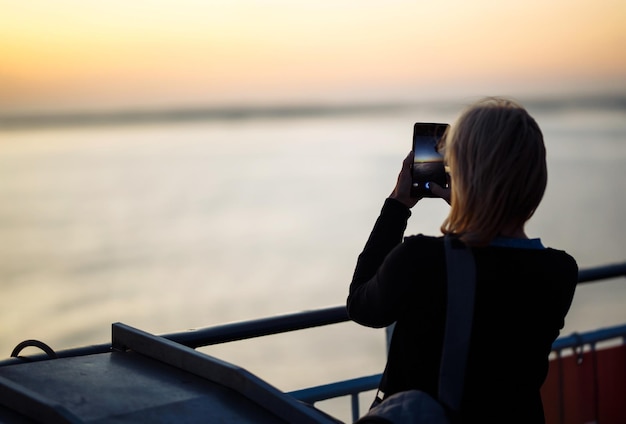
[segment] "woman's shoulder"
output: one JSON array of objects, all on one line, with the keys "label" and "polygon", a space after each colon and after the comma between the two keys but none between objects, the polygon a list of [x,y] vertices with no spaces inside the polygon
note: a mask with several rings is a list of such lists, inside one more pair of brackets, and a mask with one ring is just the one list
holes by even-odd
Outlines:
[{"label": "woman's shoulder", "polygon": [[390,253],[387,259],[392,258],[400,260],[406,260],[413,261],[419,258],[420,260],[429,257],[433,257],[440,256],[443,252],[443,239],[440,241],[438,237],[424,235],[422,234],[416,234],[403,237],[403,242],[396,245]]},{"label": "woman's shoulder", "polygon": [[498,262],[502,265],[509,264],[510,269],[518,269],[518,276],[544,282],[551,282],[558,286],[565,285],[569,287],[575,286],[578,280],[578,266],[576,260],[569,254],[565,251],[556,249],[549,247],[539,249],[512,249],[500,248],[497,257]]},{"label": "woman's shoulder", "polygon": [[436,236],[432,236],[419,233],[421,234],[415,234],[404,237],[404,243],[402,243],[403,248],[410,250],[420,250],[432,252],[443,252],[443,236],[438,237]]},{"label": "woman's shoulder", "polygon": [[402,250],[411,256],[418,255],[420,260],[424,261],[433,260],[437,258],[442,258],[444,255],[444,239],[442,235],[441,237],[420,234],[406,236],[401,246]]},{"label": "woman's shoulder", "polygon": [[404,240],[405,243],[424,245],[443,245],[443,240],[444,240],[443,236],[434,236],[422,234],[409,235],[405,237]]},{"label": "woman's shoulder", "polygon": [[559,269],[562,271],[568,271],[573,274],[575,274],[577,279],[578,270],[578,266],[577,262],[574,257],[565,251],[552,248],[548,247],[545,251],[547,255],[547,259],[554,269]]}]

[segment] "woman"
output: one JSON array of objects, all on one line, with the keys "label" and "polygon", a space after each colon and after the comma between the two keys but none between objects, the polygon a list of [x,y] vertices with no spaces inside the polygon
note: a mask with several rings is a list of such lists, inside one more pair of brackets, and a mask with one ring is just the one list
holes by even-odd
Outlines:
[{"label": "woman", "polygon": [[[450,178],[450,188],[443,188],[431,182],[431,192],[449,202],[452,207],[440,230],[471,249],[476,263],[476,289],[473,325],[460,416],[465,423],[544,423],[540,389],[546,377],[551,346],[558,336],[574,294],[578,271],[576,261],[565,252],[544,247],[539,239],[528,239],[524,227],[544,196],[547,174],[543,136],[536,122],[520,104],[501,98],[488,98],[470,106],[444,136],[441,143]],[[445,317],[446,271],[443,237],[415,236],[403,238],[411,208],[421,199],[410,197],[412,153],[404,161],[394,189],[384,206],[356,266],[347,301],[350,318],[360,324],[372,327],[384,327],[396,322],[380,389],[385,397],[406,389],[419,389],[436,396]]]}]

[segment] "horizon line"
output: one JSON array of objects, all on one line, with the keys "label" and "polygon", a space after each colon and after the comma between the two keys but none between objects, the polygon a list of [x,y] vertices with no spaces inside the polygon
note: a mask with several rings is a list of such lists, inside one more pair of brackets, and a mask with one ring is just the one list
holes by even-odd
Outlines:
[{"label": "horizon line", "polygon": [[[258,119],[286,119],[390,113],[417,107],[446,108],[454,106],[456,102],[450,99],[412,102],[407,101],[335,102],[325,102],[273,105],[187,106],[149,108],[145,107],[130,107],[113,110],[66,111],[62,112],[51,111],[0,113],[0,130],[13,130],[70,127],[133,125],[167,123],[179,123],[205,121],[232,121]],[[567,95],[540,97],[534,96],[523,101],[524,107],[547,110],[556,110],[571,107],[592,107],[616,110],[626,109],[626,93]]]}]

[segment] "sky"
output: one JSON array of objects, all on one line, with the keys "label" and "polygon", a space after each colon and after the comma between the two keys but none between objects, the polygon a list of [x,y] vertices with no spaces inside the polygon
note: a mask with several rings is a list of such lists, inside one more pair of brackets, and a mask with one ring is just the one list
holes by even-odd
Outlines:
[{"label": "sky", "polygon": [[44,111],[98,109],[286,103],[415,100],[463,95],[504,95],[626,91],[626,2],[622,0],[435,0],[334,0],[330,1],[284,0],[30,0],[26,1],[0,0],[0,113],[34,110]]}]

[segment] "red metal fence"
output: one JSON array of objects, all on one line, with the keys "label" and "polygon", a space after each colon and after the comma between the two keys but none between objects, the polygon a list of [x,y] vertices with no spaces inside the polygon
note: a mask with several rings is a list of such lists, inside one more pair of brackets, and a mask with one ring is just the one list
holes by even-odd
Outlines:
[{"label": "red metal fence", "polygon": [[547,424],[626,424],[626,343],[618,346],[600,349],[590,348],[583,352],[577,351],[569,355],[560,355],[550,361],[549,373],[542,389],[542,396]]}]

